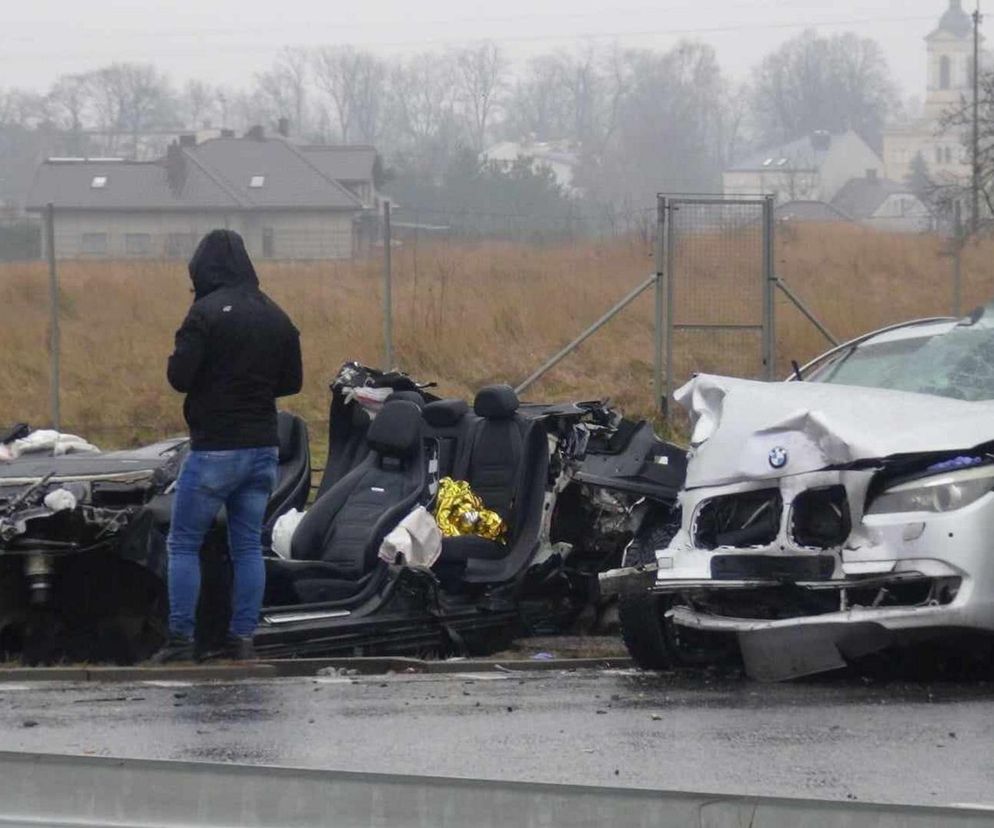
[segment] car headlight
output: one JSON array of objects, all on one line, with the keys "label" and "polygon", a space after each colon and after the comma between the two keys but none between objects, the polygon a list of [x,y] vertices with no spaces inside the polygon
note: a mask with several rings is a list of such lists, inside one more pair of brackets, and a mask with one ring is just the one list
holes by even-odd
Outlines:
[{"label": "car headlight", "polygon": [[889,488],[872,501],[866,515],[878,514],[916,512],[948,512],[967,506],[994,489],[994,465],[986,465],[914,480]]}]

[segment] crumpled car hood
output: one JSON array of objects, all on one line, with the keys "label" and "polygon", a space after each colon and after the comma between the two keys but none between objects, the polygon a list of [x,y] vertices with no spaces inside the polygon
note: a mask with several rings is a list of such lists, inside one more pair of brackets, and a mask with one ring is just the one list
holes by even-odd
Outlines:
[{"label": "crumpled car hood", "polygon": [[770,479],[895,455],[964,450],[994,440],[994,401],[970,402],[910,392],[806,382],[771,383],[701,374],[677,390],[674,398],[690,413],[693,429],[686,487],[712,486],[748,480]]}]

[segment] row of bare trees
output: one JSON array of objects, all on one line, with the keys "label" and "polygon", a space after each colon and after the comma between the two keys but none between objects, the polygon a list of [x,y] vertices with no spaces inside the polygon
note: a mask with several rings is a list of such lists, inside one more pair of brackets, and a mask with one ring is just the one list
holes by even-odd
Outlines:
[{"label": "row of bare trees", "polygon": [[888,68],[877,43],[851,34],[825,37],[805,32],[762,60],[747,84],[733,83],[723,72],[713,48],[698,42],[683,42],[665,51],[589,46],[542,55],[514,67],[500,46],[487,42],[450,50],[390,59],[354,47],[286,48],[243,89],[228,88],[193,79],[178,88],[152,64],[115,63],[89,73],[63,76],[45,93],[0,89],[0,127],[59,131],[69,151],[80,153],[94,148],[116,154],[140,153],[138,136],[152,131],[211,126],[243,130],[256,123],[271,126],[286,118],[294,135],[306,140],[373,143],[395,169],[427,177],[437,176],[460,151],[480,153],[498,139],[559,141],[582,158],[579,182],[587,191],[609,200],[641,200],[656,187],[713,187],[721,167],[751,143],[785,140],[816,129],[855,128],[873,142],[897,101]]}]

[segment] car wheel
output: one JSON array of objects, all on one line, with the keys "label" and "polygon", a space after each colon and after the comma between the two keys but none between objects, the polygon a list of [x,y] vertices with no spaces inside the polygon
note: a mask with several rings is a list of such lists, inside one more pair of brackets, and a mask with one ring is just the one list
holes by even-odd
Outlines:
[{"label": "car wheel", "polygon": [[[673,665],[663,617],[664,600],[659,596],[647,592],[621,593],[618,599],[618,615],[623,642],[636,665],[642,669],[651,670],[665,669]],[[679,519],[670,514],[666,519],[649,524],[640,531],[624,552],[623,566],[655,566],[655,550],[667,546],[679,528]]]},{"label": "car wheel", "polygon": [[639,668],[646,670],[661,670],[671,666],[668,645],[663,630],[663,622],[660,597],[649,593],[619,595],[618,612],[622,639],[632,659]]}]

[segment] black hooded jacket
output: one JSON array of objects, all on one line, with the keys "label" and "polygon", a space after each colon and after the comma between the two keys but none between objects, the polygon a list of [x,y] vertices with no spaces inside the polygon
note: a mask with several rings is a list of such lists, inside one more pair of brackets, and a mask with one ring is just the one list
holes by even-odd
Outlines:
[{"label": "black hooded jacket", "polygon": [[175,349],[168,361],[167,377],[174,390],[185,393],[184,412],[194,450],[221,450],[278,445],[275,398],[299,393],[302,383],[302,366],[298,331],[284,312],[260,290],[257,277],[241,236],[231,230],[213,230],[202,239],[188,266],[196,298],[175,338]]}]

